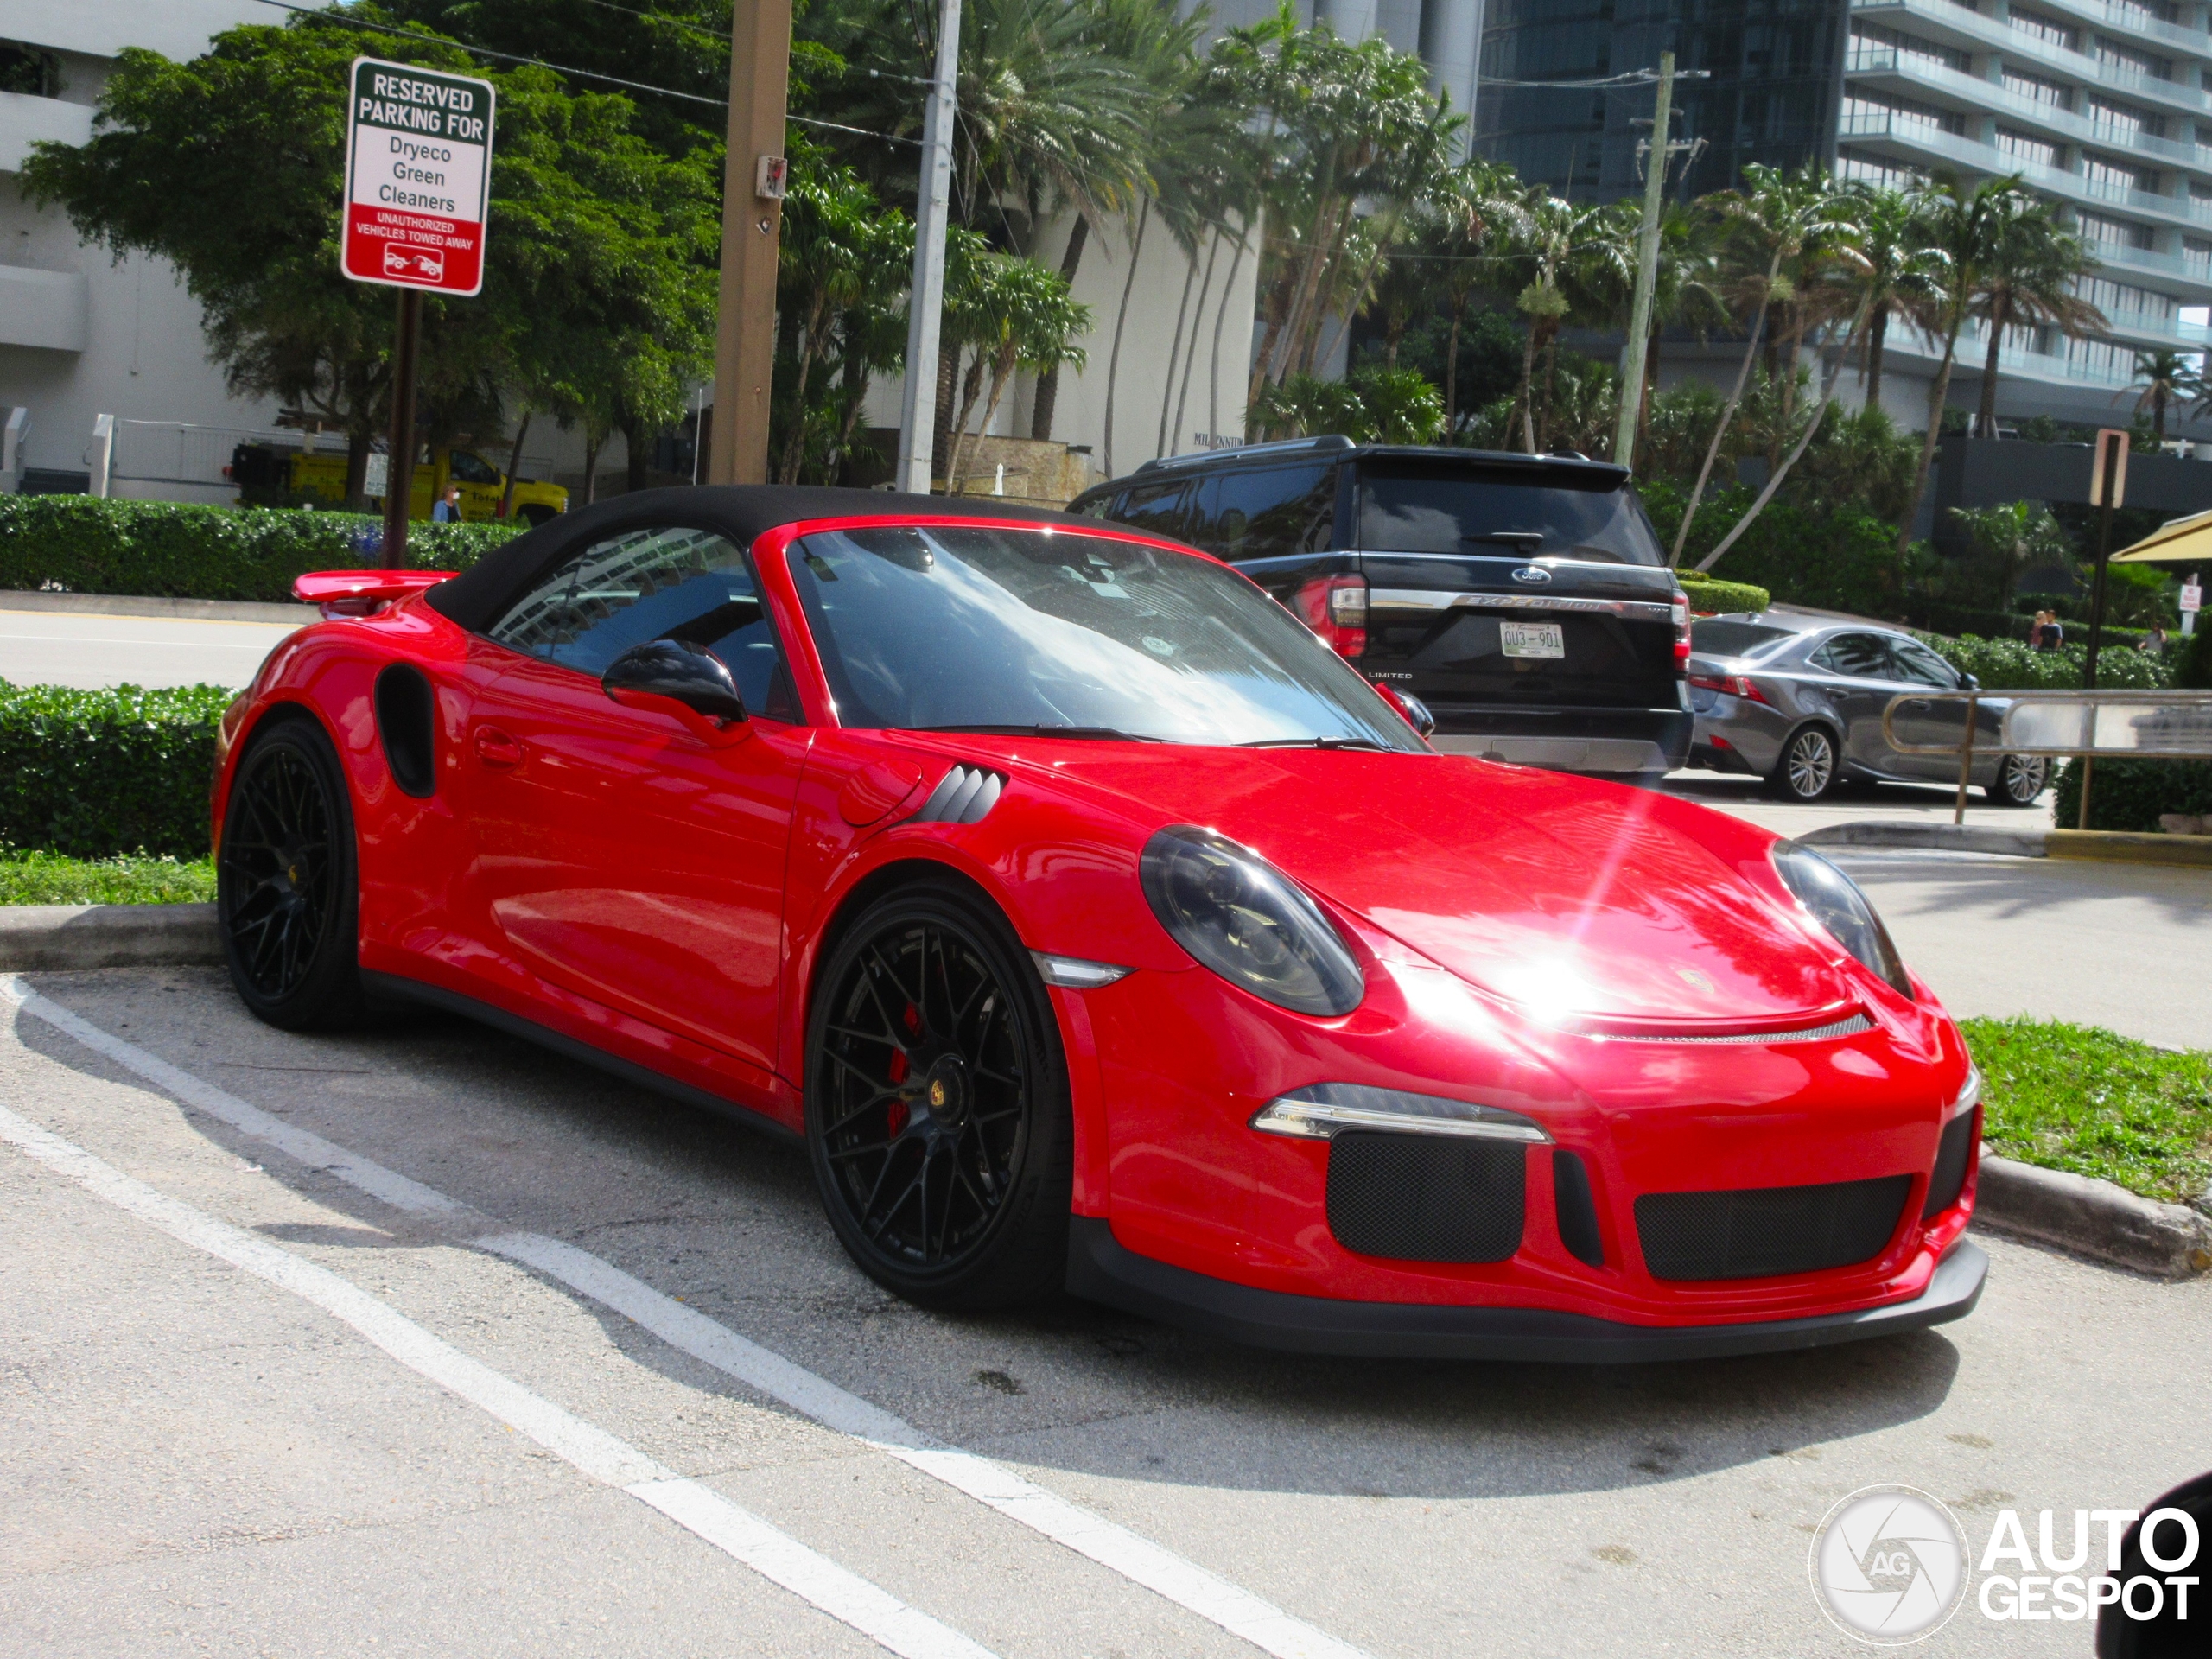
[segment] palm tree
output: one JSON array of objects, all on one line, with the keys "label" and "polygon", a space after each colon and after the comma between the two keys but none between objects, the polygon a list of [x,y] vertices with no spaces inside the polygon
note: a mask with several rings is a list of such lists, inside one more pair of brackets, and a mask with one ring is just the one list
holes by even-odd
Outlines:
[{"label": "palm tree", "polygon": [[2005,209],[1993,222],[1994,238],[1973,304],[1973,314],[1988,332],[1975,429],[1984,435],[1994,436],[1999,356],[2006,327],[2055,326],[2069,334],[2102,334],[2107,323],[2101,311],[2075,291],[2081,279],[2098,268],[2083,238],[2060,226],[2050,203],[2022,194],[2006,197]]},{"label": "palm tree", "polygon": [[1925,204],[1922,190],[1856,186],[1859,197],[1859,288],[1869,308],[1864,342],[1863,403],[1879,406],[1886,336],[1892,315],[1910,319],[1924,315],[1940,286],[1942,261],[1926,243]]},{"label": "palm tree", "polygon": [[1745,349],[1736,381],[1715,426],[1680,524],[1670,559],[1678,564],[1717,456],[1742,400],[1752,365],[1759,354],[1772,308],[1794,306],[1798,277],[1809,253],[1853,225],[1843,187],[1815,163],[1809,162],[1794,174],[1754,162],[1745,165],[1746,188],[1720,193],[1705,201],[1724,226],[1736,276],[1728,291],[1739,312],[1749,311]]},{"label": "palm tree", "polygon": [[2152,416],[2156,439],[2162,447],[2165,440],[2167,410],[2175,403],[2194,400],[2202,407],[2207,389],[2202,375],[2202,356],[2166,349],[2136,353],[2133,384],[2143,388],[2133,407],[2139,416],[2147,409]]},{"label": "palm tree", "polygon": [[1947,177],[1934,181],[1923,194],[1929,250],[1942,259],[1941,283],[1916,323],[1931,343],[1941,342],[1942,359],[1929,393],[1921,454],[1895,545],[1900,554],[1906,550],[1938,439],[1955,363],[1958,340],[1968,320],[1980,315],[1990,321],[1991,342],[1982,391],[1984,410],[1993,421],[1997,354],[2005,325],[2024,298],[2030,315],[2052,308],[2060,315],[2102,321],[2101,315],[2069,292],[2087,253],[2080,240],[2058,228],[2049,207],[2027,192],[2018,175],[1984,181],[1969,191]]}]

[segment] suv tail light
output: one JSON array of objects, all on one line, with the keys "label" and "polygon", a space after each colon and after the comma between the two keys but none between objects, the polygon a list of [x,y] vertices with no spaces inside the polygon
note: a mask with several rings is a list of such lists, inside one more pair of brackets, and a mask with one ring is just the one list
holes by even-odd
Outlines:
[{"label": "suv tail light", "polygon": [[1685,667],[1691,655],[1692,641],[1689,601],[1685,593],[1678,591],[1673,595],[1672,607],[1675,637],[1673,658],[1678,669]]},{"label": "suv tail light", "polygon": [[1720,676],[1691,675],[1688,683],[1694,688],[1712,690],[1763,703],[1770,702],[1751,677],[1740,676]]},{"label": "suv tail light", "polygon": [[1330,647],[1344,657],[1353,658],[1363,653],[1366,644],[1368,585],[1363,575],[1341,575],[1312,580],[1301,585],[1294,594],[1292,610]]}]

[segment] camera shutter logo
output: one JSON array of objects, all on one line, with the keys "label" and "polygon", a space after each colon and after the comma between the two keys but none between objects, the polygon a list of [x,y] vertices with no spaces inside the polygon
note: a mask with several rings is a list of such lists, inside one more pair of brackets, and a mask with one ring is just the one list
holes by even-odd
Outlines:
[{"label": "camera shutter logo", "polygon": [[1833,1506],[1815,1535],[1808,1565],[1816,1597],[1833,1621],[1849,1634],[1872,1645],[1904,1645],[1930,1636],[1952,1617],[1966,1598],[1967,1545],[1961,1523],[1940,1501],[1914,1488],[1882,1484],[1855,1491]]}]

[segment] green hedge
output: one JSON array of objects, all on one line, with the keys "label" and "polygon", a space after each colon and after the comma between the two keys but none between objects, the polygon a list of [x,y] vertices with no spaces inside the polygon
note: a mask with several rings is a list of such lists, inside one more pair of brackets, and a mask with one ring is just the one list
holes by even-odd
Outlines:
[{"label": "green hedge", "polygon": [[[1780,601],[1877,618],[1897,615],[1906,596],[1905,563],[1895,550],[1895,527],[1851,505],[1821,512],[1779,501],[1770,504],[1709,574],[1713,579],[1758,585]],[[1757,492],[1738,484],[1710,499],[1697,515],[1681,565],[1688,573],[1749,509]],[[1689,493],[1685,485],[1657,478],[1638,486],[1663,544],[1670,547]]]},{"label": "green hedge", "polygon": [[[368,516],[290,509],[245,509],[61,495],[0,495],[0,588],[34,590],[51,586],[83,593],[269,601],[288,601],[293,579],[308,571],[375,564],[379,521]],[[410,524],[407,542],[410,562],[416,568],[462,569],[524,529],[518,524]]]},{"label": "green hedge", "polygon": [[[2212,813],[2212,761],[2128,760],[2107,758],[2097,760],[2093,770],[2088,829],[2158,834],[2161,814],[2179,813],[2199,815]],[[2054,821],[2062,830],[2077,828],[2080,817],[2080,767],[2071,760],[2061,763],[2056,777]]]},{"label": "green hedge", "polygon": [[1683,571],[1676,573],[1694,611],[1713,613],[1758,613],[1767,609],[1772,597],[1767,589],[1747,582],[1724,581]]},{"label": "green hedge", "polygon": [[[1925,633],[1919,636],[1961,671],[1974,675],[1986,690],[2070,690],[2081,687],[2086,666],[2086,647],[2070,643],[2053,652],[2038,652],[2020,640],[1982,639],[1970,634],[1958,639]],[[2172,684],[2172,663],[2130,648],[2107,645],[2100,652],[2099,683],[2101,689],[2163,690]]]},{"label": "green hedge", "polygon": [[131,687],[92,691],[48,686],[16,687],[0,681],[0,842],[90,860],[135,853],[194,859],[206,857],[209,842],[208,804],[217,721],[234,694],[212,685],[153,691]]}]

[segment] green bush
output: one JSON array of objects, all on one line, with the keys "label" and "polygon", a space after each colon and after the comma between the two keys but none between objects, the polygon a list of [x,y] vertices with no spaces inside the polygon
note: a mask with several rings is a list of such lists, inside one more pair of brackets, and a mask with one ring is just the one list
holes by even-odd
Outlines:
[{"label": "green bush", "polygon": [[2167,656],[2175,662],[2174,683],[2180,688],[2212,690],[2212,620],[2200,615],[2198,631],[2186,639],[2170,641]]},{"label": "green bush", "polygon": [[[2020,640],[1985,639],[1969,634],[1957,639],[1924,633],[1921,637],[1961,671],[1974,675],[1986,690],[2072,690],[2082,686],[2086,667],[2086,647],[2072,642],[2053,652],[2038,652]],[[2108,645],[2100,652],[2098,681],[2101,689],[2164,690],[2171,683],[2172,669],[2167,661],[2132,649]]]},{"label": "green bush", "polygon": [[234,694],[214,686],[151,690],[131,687],[92,691],[48,686],[16,687],[0,681],[0,842],[89,860],[134,854],[195,859],[206,856],[209,842],[208,804],[217,721]]},{"label": "green bush", "polygon": [[[1773,601],[1879,618],[1896,615],[1907,594],[1906,560],[1896,551],[1894,527],[1853,506],[1825,512],[1778,501],[1770,504],[1715,567],[1712,578],[1764,587]],[[1688,575],[1747,511],[1757,493],[1746,486],[1734,486],[1707,502],[1695,518],[1681,563]],[[1665,545],[1671,547],[1688,493],[1684,486],[1661,478],[1641,486],[1641,493]]]},{"label": "green bush", "polygon": [[[0,495],[0,588],[34,589],[52,586],[83,593],[269,601],[287,601],[294,578],[308,571],[374,564],[378,521],[367,516],[299,510],[245,509],[61,495]],[[415,568],[461,569],[521,531],[518,524],[423,523],[410,524],[407,550]]]},{"label": "green bush", "polygon": [[[2098,759],[2091,773],[2089,830],[2159,833],[2161,814],[2212,814],[2212,761]],[[2061,763],[2055,779],[2054,822],[2062,829],[2076,828],[2080,821],[2080,766],[2071,760]]]},{"label": "green bush", "polygon": [[1767,609],[1771,597],[1767,589],[1745,582],[1722,581],[1689,572],[1677,572],[1694,611],[1713,613],[1756,613]]}]

